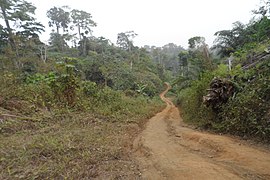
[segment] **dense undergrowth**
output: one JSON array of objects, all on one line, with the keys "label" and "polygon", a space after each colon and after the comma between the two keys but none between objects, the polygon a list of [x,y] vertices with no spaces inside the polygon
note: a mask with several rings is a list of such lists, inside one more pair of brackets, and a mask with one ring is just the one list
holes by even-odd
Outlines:
[{"label": "dense undergrowth", "polygon": [[[230,72],[226,65],[221,65],[214,71],[206,72],[197,80],[192,82],[190,87],[184,89],[179,92],[178,97],[182,112],[185,121],[199,126],[204,128],[213,130],[217,132],[228,133],[241,136],[242,137],[254,138],[261,141],[269,142],[270,138],[270,80],[270,69],[269,58],[259,63],[254,67],[244,70],[239,66],[235,66]],[[223,78],[229,78],[234,85],[236,91],[232,97],[227,102],[220,105],[218,111],[214,110],[210,107],[207,107],[203,102],[203,98],[207,93],[211,81],[214,77]],[[239,62],[244,61],[245,63],[245,60],[239,58]]]},{"label": "dense undergrowth", "polygon": [[213,45],[209,51],[204,37],[197,36],[189,39],[189,50],[179,54],[179,59],[181,63],[181,76],[175,80],[175,91],[178,92],[178,102],[180,103],[184,120],[204,128],[213,130],[217,132],[227,133],[236,135],[250,139],[250,138],[269,143],[270,141],[270,81],[270,40],[270,30],[269,1],[264,1],[258,9],[253,11],[254,16],[247,25],[238,21],[232,24],[232,29],[222,30],[215,33],[216,38]]},{"label": "dense undergrowth", "polygon": [[[53,57],[45,64],[35,63],[36,59],[27,60],[31,66],[20,69],[5,68],[1,71],[0,82],[0,170],[0,179],[60,179],[70,178],[74,179],[93,178],[120,178],[127,179],[139,176],[136,163],[131,160],[130,155],[133,138],[140,130],[146,120],[162,109],[164,105],[157,96],[162,87],[162,82],[154,73],[137,67],[141,64],[135,64],[132,72],[125,66],[125,62],[117,62],[123,69],[117,69],[117,74],[127,71],[128,77],[122,77],[114,79],[101,73],[100,69],[109,67],[110,65],[87,64],[79,58],[62,57],[58,60]],[[129,78],[130,82],[124,87],[120,84]],[[96,71],[86,71],[97,65]],[[115,69],[105,70],[111,73]],[[87,79],[92,76],[96,76],[91,80]]]},{"label": "dense undergrowth", "polygon": [[1,77],[0,110],[1,115],[0,132],[0,166],[1,168],[0,179],[11,179],[16,178],[21,179],[38,178],[36,179],[53,178],[74,178],[78,179],[87,178],[130,178],[138,175],[136,164],[130,160],[129,153],[132,142],[132,138],[139,130],[145,119],[152,116],[164,106],[158,98],[145,96],[134,91],[128,93],[129,97],[122,91],[114,90],[108,87],[99,87],[96,83],[88,81],[82,81],[71,72],[64,75],[60,74],[49,73],[44,75],[38,74],[30,76],[23,80],[11,72],[4,72]]}]

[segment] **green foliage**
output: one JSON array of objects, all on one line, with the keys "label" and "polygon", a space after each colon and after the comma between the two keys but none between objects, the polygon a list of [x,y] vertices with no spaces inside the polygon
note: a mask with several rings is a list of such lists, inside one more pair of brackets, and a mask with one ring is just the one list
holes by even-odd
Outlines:
[{"label": "green foliage", "polygon": [[[5,27],[0,25],[1,41],[1,47],[4,43],[5,45],[9,44],[13,52],[17,52],[13,54],[15,54],[17,58],[22,55],[20,51],[24,50],[29,47],[29,42],[40,44],[39,37],[38,39],[38,34],[44,31],[44,27],[41,23],[37,22],[33,16],[35,13],[36,7],[32,4],[24,0],[1,0],[0,7],[0,19],[5,23]],[[15,67],[19,67],[19,62],[14,60]],[[36,38],[36,42],[32,40]]]},{"label": "green foliage", "polygon": [[227,56],[228,56],[232,53],[235,52],[236,49],[244,44],[245,44],[245,32],[244,34],[246,26],[240,22],[236,22],[234,23],[233,24],[233,29],[231,30],[224,30],[216,32],[215,35],[217,37],[215,41],[215,46],[214,44],[213,49],[217,49],[219,53],[222,57]]},{"label": "green foliage", "polygon": [[[136,34],[131,31],[126,33],[127,39],[122,39],[126,46],[117,47],[104,37],[97,38],[93,36],[89,37],[92,27],[96,25],[91,19],[91,13],[76,10],[70,11],[65,7],[57,8],[53,7],[46,13],[50,20],[49,25],[55,29],[50,35],[49,46],[40,42],[33,32],[39,32],[36,25],[24,19],[21,23],[23,31],[11,37],[7,28],[0,25],[0,49],[0,112],[1,116],[0,129],[0,165],[2,169],[0,173],[0,179],[63,179],[70,178],[74,179],[99,178],[96,171],[102,171],[101,175],[116,172],[114,177],[119,178],[119,169],[123,172],[124,163],[128,162],[124,153],[131,145],[132,140],[128,133],[136,134],[145,120],[164,108],[164,104],[156,96],[163,88],[161,78],[165,76],[162,66],[158,69],[151,59],[150,55],[144,49],[134,46],[132,41]],[[15,44],[14,46],[22,49],[8,47],[8,43],[13,39]],[[9,60],[13,60],[20,67],[15,70]],[[68,32],[70,28],[74,31],[78,29],[78,37]],[[73,47],[68,47],[71,40]],[[119,158],[125,157],[124,162]],[[10,12],[17,12],[11,8]],[[120,168],[115,167],[116,162]],[[2,113],[7,115],[2,118]]]},{"label": "green foliage", "polygon": [[59,31],[60,28],[63,28],[63,33],[65,32],[68,27],[69,24],[71,20],[70,19],[70,14],[67,10],[66,12],[66,7],[52,7],[54,8],[50,8],[47,12],[47,16],[50,20],[49,22],[49,26],[51,27],[55,26],[56,28],[56,33],[59,34],[60,34]]},{"label": "green foliage", "polygon": [[[86,108],[94,113],[97,113],[110,118],[117,119],[117,121],[130,121],[129,117],[141,115],[145,113],[143,109],[149,102],[154,102],[160,104],[161,101],[159,101],[155,98],[149,99],[151,98],[146,97],[144,93],[132,91],[138,95],[128,97],[121,91],[116,91],[108,87],[100,88],[94,83],[89,81],[83,83],[83,92],[85,97],[82,102]],[[134,107],[136,103],[136,109]]]},{"label": "green foliage", "polygon": [[161,47],[149,46],[145,45],[144,47],[147,52],[149,52],[150,55],[152,60],[157,66],[157,68],[163,73],[159,73],[159,75],[163,81],[162,77],[163,78],[167,80],[165,81],[168,81],[173,77],[177,76],[179,71],[179,65],[178,54],[182,51],[184,51],[184,48],[173,43],[169,43]]},{"label": "green foliage", "polygon": [[84,81],[82,84],[82,88],[83,92],[86,96],[93,97],[95,97],[97,94],[99,90],[96,83],[94,82],[88,81]]},{"label": "green foliage", "polygon": [[[132,72],[128,70],[127,75],[119,76],[123,70],[128,69],[124,66],[120,67],[115,66],[109,67],[94,63],[97,68],[100,68],[100,72],[103,78],[107,78],[109,74],[113,81],[114,85],[110,88],[102,83],[92,82],[88,80],[82,81],[81,77],[84,78],[82,67],[88,67],[81,65],[85,62],[75,58],[62,57],[58,59],[54,66],[54,71],[50,71],[47,73],[28,74],[18,85],[20,88],[15,91],[12,96],[8,91],[3,92],[3,96],[8,94],[12,97],[20,97],[20,99],[30,102],[37,108],[45,108],[50,110],[55,109],[66,109],[89,110],[94,113],[98,113],[108,117],[121,117],[123,114],[129,116],[130,114],[126,112],[127,107],[132,108],[135,106],[130,106],[128,102],[133,101],[132,99],[135,98],[141,101],[142,107],[146,105],[150,97],[154,97],[162,88],[162,81],[153,73],[140,69],[141,72],[137,71]],[[124,93],[117,90],[128,90],[133,91],[134,96],[129,97],[125,97]],[[6,74],[4,79],[7,83],[9,82],[8,77],[13,77],[15,76]],[[97,66],[106,67],[106,70]],[[132,110],[128,110],[129,112],[133,112]],[[141,94],[145,97],[140,97]],[[88,73],[94,73],[93,71]],[[126,79],[130,77],[131,79]]]},{"label": "green foliage", "polygon": [[232,98],[228,103],[224,105],[223,110],[218,116],[222,121],[220,125],[217,125],[217,129],[226,132],[228,132],[242,136],[254,136],[262,139],[268,142],[270,135],[270,123],[269,119],[270,101],[270,76],[269,67],[268,63],[264,63],[257,67],[258,71],[250,71],[248,75],[242,77],[252,77],[253,79],[249,83],[242,87],[242,89],[233,100]]},{"label": "green foliage", "polygon": [[[254,68],[247,71],[242,70],[240,66],[235,66],[230,73],[225,65],[220,65],[218,69],[212,72],[204,73],[201,79],[192,82],[191,87],[181,90],[178,96],[182,111],[185,121],[198,125],[205,128],[209,128],[218,132],[223,132],[248,137],[255,137],[265,141],[269,141],[270,133],[270,127],[269,114],[270,106],[269,102],[270,98],[270,79],[269,66],[267,62],[262,63]],[[204,106],[202,100],[206,92],[213,77],[233,77],[232,81],[237,90],[237,94],[230,99],[227,103],[223,104],[220,110],[217,114],[213,112],[211,108],[208,108]]]},{"label": "green foliage", "polygon": [[[165,76],[162,66],[158,69],[152,61],[150,55],[144,49],[134,46],[132,40],[137,35],[132,31],[125,34],[128,38],[128,50],[114,46],[109,40],[103,37],[87,37],[91,27],[96,25],[91,19],[91,14],[83,11],[74,10],[70,12],[66,7],[52,8],[46,13],[50,19],[49,26],[56,28],[51,34],[49,47],[42,43],[36,33],[40,32],[39,26],[29,14],[34,14],[35,7],[22,0],[13,0],[0,2],[11,2],[8,12],[18,24],[20,29],[14,29],[6,27],[0,25],[0,86],[0,165],[2,169],[0,173],[0,179],[42,179],[46,178],[57,179],[67,178],[80,179],[97,177],[96,168],[103,172],[105,166],[111,174],[112,166],[115,172],[123,171],[124,161],[116,161],[121,168],[114,167],[116,159],[124,157],[121,147],[130,146],[131,139],[127,134],[137,132],[145,119],[149,118],[162,109],[165,105],[156,96],[163,88],[161,78]],[[67,33],[72,22],[82,38],[78,44],[75,34]],[[1,3],[0,19],[3,18],[3,5],[8,5]],[[23,3],[21,7],[14,6],[17,2]],[[68,47],[71,40],[74,47]],[[117,173],[114,177],[119,177]],[[58,32],[62,29],[62,33]]]},{"label": "green foliage", "polygon": [[[199,75],[197,80],[194,81],[187,76],[181,76],[174,81],[180,91],[178,96],[184,118],[187,122],[191,122],[205,128],[209,128],[218,132],[224,132],[246,137],[251,137],[269,142],[270,137],[269,128],[270,130],[269,112],[270,108],[269,99],[269,60],[268,56],[269,40],[269,9],[264,9],[270,5],[268,1],[267,6],[261,8],[256,13],[263,16],[253,21],[246,25],[240,22],[234,23],[232,30],[225,30],[219,31],[214,35],[218,36],[212,49],[216,49],[220,53],[221,57],[233,56],[232,66],[232,70],[229,72],[227,66],[221,64],[217,70],[205,72]],[[219,111],[212,112],[212,109],[205,107],[202,102],[211,81],[213,77],[229,78],[236,91],[230,99],[219,107]],[[197,61],[202,58],[196,54],[192,59]],[[256,66],[250,66],[248,70],[242,66],[251,65],[256,61]],[[197,63],[194,67],[199,69],[203,69],[201,64]],[[195,47],[194,42],[195,38],[191,39],[190,46]],[[181,58],[185,57],[181,53]]]},{"label": "green foliage", "polygon": [[[26,85],[25,86],[26,90],[27,89],[32,87],[36,96],[41,96],[41,104],[46,106],[50,106],[53,102],[53,104],[66,104],[69,106],[74,106],[77,100],[77,93],[79,86],[78,78],[75,71],[75,67],[72,63],[76,62],[76,59],[67,58],[63,58],[66,62],[60,61],[57,65],[58,72],[50,72],[47,74],[41,74],[39,73],[32,75],[27,76],[25,80]],[[43,87],[41,90],[39,86]],[[47,96],[49,94],[50,98]],[[50,95],[53,94],[53,96]]]},{"label": "green foliage", "polygon": [[[71,16],[72,22],[78,29],[78,33],[80,40],[81,38],[81,36],[85,34],[91,33],[93,31],[89,28],[95,26],[96,26],[96,24],[92,19],[92,17],[90,13],[84,11],[73,9],[71,12]],[[83,32],[81,32],[81,30],[86,30]],[[74,28],[73,26],[72,29]]]},{"label": "green foliage", "polygon": [[[0,123],[0,163],[1,167],[0,176],[1,179],[30,179],[37,178],[44,179],[48,178],[53,179],[68,179],[66,178],[78,179],[93,178],[104,179],[104,175],[110,174],[110,177],[116,178],[119,177],[119,173],[125,174],[129,171],[133,174],[135,165],[132,161],[127,160],[126,150],[130,150],[133,140],[130,136],[137,133],[144,119],[152,116],[163,107],[162,102],[155,100],[149,100],[141,97],[137,99],[127,99],[123,98],[121,108],[123,108],[122,112],[115,113],[109,117],[102,115],[108,113],[101,109],[101,115],[97,112],[93,113],[83,112],[71,112],[65,111],[64,114],[60,114],[57,109],[53,109],[49,116],[45,111],[37,117],[38,121],[17,119],[18,118],[9,118]],[[105,90],[107,94],[111,90]]]},{"label": "green foliage", "polygon": [[31,76],[27,76],[26,80],[24,81],[28,84],[38,84],[42,82],[45,82],[46,84],[50,84],[57,79],[57,77],[55,73],[51,72],[46,75],[42,75],[44,74],[37,73]]},{"label": "green foliage", "polygon": [[214,115],[210,108],[206,108],[203,104],[202,100],[210,83],[210,82],[214,76],[213,74],[208,72],[208,73],[203,74],[202,78],[198,80],[192,82],[191,86],[187,88],[180,91],[178,95],[178,102],[180,105],[182,110],[181,113],[182,114],[185,121],[193,123],[198,124],[201,126],[209,124],[209,122],[213,120],[214,116]]},{"label": "green foliage", "polygon": [[239,53],[239,51],[251,50],[255,47],[256,47],[258,43],[268,40],[270,36],[270,21],[269,17],[265,16],[261,16],[258,20],[254,20],[250,21],[250,23],[246,25],[240,22],[237,22],[233,23],[233,27],[232,30],[224,30],[216,32],[215,34],[217,37],[214,46],[211,48],[218,50],[218,53],[223,57],[230,56],[231,53],[235,53],[235,52]]},{"label": "green foliage", "polygon": [[196,36],[194,37],[193,37],[188,40],[189,48],[194,49],[194,48],[198,48],[205,43],[205,38],[204,37]]},{"label": "green foliage", "polygon": [[66,51],[68,48],[67,40],[71,39],[69,38],[71,37],[67,34],[63,34],[63,35],[56,33],[50,33],[50,36],[49,43],[51,47],[50,48],[51,51],[62,52]]},{"label": "green foliage", "polygon": [[126,31],[128,32],[123,32],[118,34],[117,37],[117,45],[124,50],[128,51],[132,51],[134,49],[133,40],[137,35],[134,31]]}]

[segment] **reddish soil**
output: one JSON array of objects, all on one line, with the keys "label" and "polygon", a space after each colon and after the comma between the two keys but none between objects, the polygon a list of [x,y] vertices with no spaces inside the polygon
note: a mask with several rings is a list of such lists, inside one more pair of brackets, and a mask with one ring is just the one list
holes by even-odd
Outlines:
[{"label": "reddish soil", "polygon": [[251,179],[270,179],[270,152],[265,148],[252,146],[239,139],[210,133],[197,131],[188,127],[183,121],[178,110],[170,100],[164,96],[170,88],[168,84],[166,90],[160,96],[167,106],[164,110],[149,120],[144,129],[134,142],[134,155],[139,165],[142,179],[196,179],[205,180]]}]

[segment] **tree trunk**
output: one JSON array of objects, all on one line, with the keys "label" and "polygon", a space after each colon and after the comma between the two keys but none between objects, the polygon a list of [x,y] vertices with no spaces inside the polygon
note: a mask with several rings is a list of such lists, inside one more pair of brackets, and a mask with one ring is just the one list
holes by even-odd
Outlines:
[{"label": "tree trunk", "polygon": [[82,49],[83,47],[82,52],[83,56],[86,56],[88,54],[87,51],[86,46],[87,40],[85,36],[83,36],[82,45]]},{"label": "tree trunk", "polygon": [[9,43],[12,49],[16,54],[16,58],[13,58],[12,58],[16,67],[19,68],[19,67],[18,63],[16,59],[18,57],[18,53],[15,42],[13,37],[13,33],[9,23],[8,18],[6,12],[6,10],[2,5],[1,8],[2,13],[8,32]]},{"label": "tree trunk", "polygon": [[40,53],[40,57],[43,62],[44,60],[43,51],[43,47],[41,47],[43,46],[39,47]]},{"label": "tree trunk", "polygon": [[59,27],[60,26],[56,25],[57,34],[59,35]]},{"label": "tree trunk", "polygon": [[81,42],[81,35],[80,26],[78,24],[78,28],[79,38]]},{"label": "tree trunk", "polygon": [[5,8],[1,6],[1,9],[5,23],[8,31],[9,37],[9,41],[12,48],[13,49],[15,49],[15,43],[13,37],[12,29],[11,28],[7,17],[6,10]]},{"label": "tree trunk", "polygon": [[44,49],[45,53],[44,51],[44,63],[46,63],[47,59],[47,45],[45,43]]},{"label": "tree trunk", "polygon": [[203,47],[203,54],[206,61],[206,65],[209,70],[212,70],[212,62],[210,56],[209,51],[206,44],[204,42]]}]

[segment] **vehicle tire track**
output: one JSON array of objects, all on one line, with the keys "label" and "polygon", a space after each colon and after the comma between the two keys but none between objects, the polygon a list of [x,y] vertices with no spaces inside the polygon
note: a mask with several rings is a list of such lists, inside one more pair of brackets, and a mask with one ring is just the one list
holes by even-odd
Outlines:
[{"label": "vehicle tire track", "polygon": [[160,94],[161,99],[167,104],[166,108],[148,121],[145,128],[139,136],[134,140],[134,155],[139,165],[142,179],[208,179],[222,180],[233,179],[270,179],[270,152],[264,149],[260,148],[249,147],[237,139],[204,132],[200,132],[187,127],[183,122],[179,114],[179,110],[165,95],[170,88],[170,84],[166,84],[167,88],[164,92]]}]

